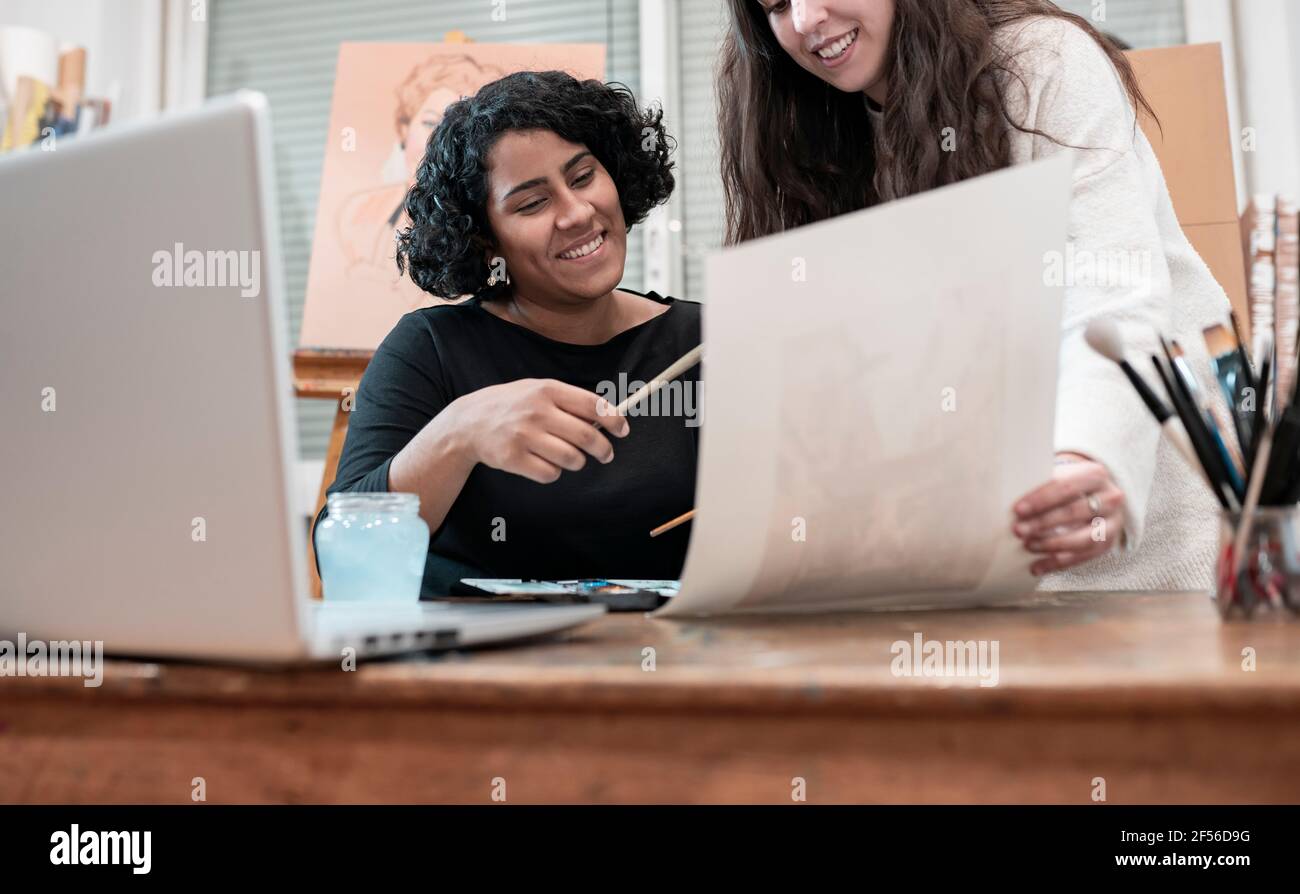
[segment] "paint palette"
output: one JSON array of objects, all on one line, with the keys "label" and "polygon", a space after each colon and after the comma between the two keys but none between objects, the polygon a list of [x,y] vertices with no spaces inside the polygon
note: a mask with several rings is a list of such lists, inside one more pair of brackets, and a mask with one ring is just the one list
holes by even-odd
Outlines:
[{"label": "paint palette", "polygon": [[467,579],[460,580],[460,595],[471,592],[500,596],[534,598],[540,601],[560,603],[597,603],[606,605],[611,611],[648,611],[657,608],[678,592],[681,582],[672,580],[616,579],[578,579],[558,581],[542,581],[515,579]]}]

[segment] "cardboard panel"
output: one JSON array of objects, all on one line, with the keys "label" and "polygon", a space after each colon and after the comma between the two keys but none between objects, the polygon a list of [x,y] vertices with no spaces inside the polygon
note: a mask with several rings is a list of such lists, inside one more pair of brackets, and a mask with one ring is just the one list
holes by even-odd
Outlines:
[{"label": "cardboard panel", "polygon": [[1128,52],[1144,93],[1158,115],[1160,127],[1144,115],[1142,125],[1161,163],[1179,220],[1186,227],[1200,224],[1237,222],[1238,213],[1225,82],[1221,49],[1215,43]]},{"label": "cardboard panel", "polygon": [[1247,329],[1249,325],[1248,301],[1246,290],[1246,278],[1239,226],[1234,220],[1225,223],[1184,225],[1183,230],[1192,245],[1209,267],[1217,280],[1224,289],[1243,329]]}]

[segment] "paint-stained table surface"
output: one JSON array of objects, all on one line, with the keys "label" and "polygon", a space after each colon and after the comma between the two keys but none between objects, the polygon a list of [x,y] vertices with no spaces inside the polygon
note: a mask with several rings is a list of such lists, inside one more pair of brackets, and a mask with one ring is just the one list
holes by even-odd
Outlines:
[{"label": "paint-stained table surface", "polygon": [[[489,802],[503,792],[510,802],[784,802],[801,791],[809,802],[1090,802],[1103,793],[1108,802],[1300,802],[1300,619],[1221,622],[1205,593],[1043,594],[1029,606],[994,610],[665,621],[634,614],[611,615],[560,636],[524,645],[310,670],[274,671],[173,663],[109,661],[100,688],[85,688],[79,679],[0,679],[0,801],[187,802],[200,776],[210,802]],[[997,663],[967,676],[900,676],[900,643],[912,644],[921,641],[984,642],[987,657],[996,643]]]}]

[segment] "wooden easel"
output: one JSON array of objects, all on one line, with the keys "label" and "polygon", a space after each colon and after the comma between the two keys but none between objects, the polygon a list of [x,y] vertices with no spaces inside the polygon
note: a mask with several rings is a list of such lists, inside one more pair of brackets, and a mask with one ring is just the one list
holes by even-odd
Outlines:
[{"label": "wooden easel", "polygon": [[[299,397],[332,400],[335,404],[335,414],[328,445],[312,523],[326,503],[326,490],[336,477],[338,465],[348,428],[352,399],[374,352],[370,350],[304,348],[294,352],[293,358],[295,394]],[[308,536],[309,570],[313,598],[322,599],[321,582],[317,571],[313,540]],[[473,43],[462,31],[451,31],[444,34],[443,43]]]},{"label": "wooden easel", "polygon": [[[336,409],[316,503],[312,518],[312,524],[326,502],[326,489],[335,479],[338,464],[347,431],[351,406],[349,399],[353,396],[374,351],[359,350],[298,349],[293,356],[295,394],[299,397],[329,399],[335,401]],[[313,540],[308,536],[309,568],[313,598],[322,599],[321,583],[316,566]]]}]

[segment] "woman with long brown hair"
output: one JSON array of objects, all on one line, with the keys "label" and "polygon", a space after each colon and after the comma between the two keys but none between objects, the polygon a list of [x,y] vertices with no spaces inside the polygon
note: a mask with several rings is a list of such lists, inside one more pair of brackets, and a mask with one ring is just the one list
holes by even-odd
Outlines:
[{"label": "woman with long brown hair", "polygon": [[1058,461],[1053,479],[1015,502],[1010,521],[1048,587],[1078,589],[1205,589],[1211,586],[1217,524],[1216,503],[1168,445],[1115,364],[1094,354],[1081,337],[1092,318],[1115,319],[1133,356],[1157,350],[1156,331],[1178,338],[1195,366],[1208,364],[1199,329],[1225,319],[1228,299],[1178,226],[1162,172],[1136,114],[1154,115],[1125,56],[1087,20],[1039,0],[729,0],[730,25],[718,66],[721,151],[729,245],[941,187],[1068,149],[1076,153],[1068,232],[1072,249],[1100,258],[1144,259],[1119,277],[1082,276],[1065,282],[1055,443]]}]

